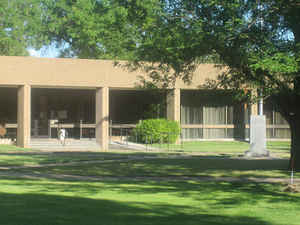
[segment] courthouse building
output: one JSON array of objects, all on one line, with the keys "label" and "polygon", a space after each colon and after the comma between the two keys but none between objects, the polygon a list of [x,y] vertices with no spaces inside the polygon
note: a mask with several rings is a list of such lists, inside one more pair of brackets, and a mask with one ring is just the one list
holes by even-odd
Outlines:
[{"label": "courthouse building", "polygon": [[[57,128],[62,127],[67,129],[72,138],[94,138],[98,142],[102,149],[108,149],[109,139],[109,125],[114,124],[135,124],[146,117],[156,104],[164,105],[158,113],[157,117],[163,117],[180,122],[182,130],[182,138],[186,140],[225,139],[247,139],[249,134],[249,119],[251,114],[257,114],[257,105],[248,105],[233,99],[229,94],[198,88],[209,78],[214,80],[222,71],[211,64],[202,64],[196,69],[191,86],[179,81],[177,82],[175,88],[167,94],[163,92],[157,93],[139,88],[141,72],[131,72],[119,67],[115,67],[112,61],[102,60],[70,59],[53,59],[26,57],[18,57],[0,56],[0,123],[5,123],[10,137],[16,138],[18,146],[29,147],[31,142],[35,138],[57,138]],[[290,137],[289,127],[282,117],[274,108],[271,102],[265,101],[264,113],[267,120],[267,138],[285,139]]]}]

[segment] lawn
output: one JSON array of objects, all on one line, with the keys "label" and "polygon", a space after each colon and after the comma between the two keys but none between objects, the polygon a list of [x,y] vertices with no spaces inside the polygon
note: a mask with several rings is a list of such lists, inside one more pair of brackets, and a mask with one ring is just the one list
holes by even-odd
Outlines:
[{"label": "lawn", "polygon": [[28,150],[33,151],[30,149],[26,149],[19,147],[18,147],[14,145],[8,145],[0,144],[0,152],[7,152],[22,151],[20,152],[25,151],[30,151]]},{"label": "lawn", "polygon": [[[1,223],[7,225],[96,225],[100,224],[111,225],[130,225],[134,224],[145,225],[155,224],[168,225],[197,224],[212,225],[300,225],[300,193],[289,193],[282,191],[287,184],[281,183],[259,183],[249,182],[251,178],[259,178],[263,181],[267,178],[289,178],[289,173],[286,169],[289,161],[286,157],[280,158],[247,159],[239,156],[239,150],[232,154],[236,150],[245,148],[230,142],[222,151],[218,152],[224,142],[218,143],[208,143],[202,142],[207,150],[204,154],[197,154],[187,151],[174,153],[136,152],[79,152],[49,153],[37,152],[29,153],[24,151],[16,152],[0,151],[0,166],[23,165],[44,165],[39,168],[16,168],[8,170],[0,170],[0,197]],[[272,142],[269,148],[273,153],[287,154],[289,150],[288,144]],[[210,180],[216,178],[236,178],[241,180],[233,182]],[[70,162],[81,163],[76,165],[63,165],[50,166],[46,164]],[[100,178],[96,181],[86,181],[89,177]],[[98,160],[89,164],[81,162]],[[47,175],[56,175],[51,178]]]},{"label": "lawn", "polygon": [[[125,152],[108,152],[110,153],[96,152],[92,153],[86,152],[42,153],[44,152],[24,153],[5,153],[0,152],[0,166],[34,166],[61,163],[75,163],[89,161],[100,161],[100,163],[93,163],[81,165],[66,166],[62,165],[40,168],[40,172],[59,174],[98,176],[147,176],[156,177],[179,176],[225,177],[288,177],[288,158],[284,157],[272,159],[245,159],[239,154],[232,154],[246,148],[247,143],[231,142],[200,142],[191,144],[191,146],[200,146],[208,151],[203,155],[194,155],[194,153],[184,152],[175,153],[171,151],[166,153],[136,152],[129,153]],[[273,153],[278,153],[281,157],[289,154],[289,142],[268,142],[268,149]],[[116,163],[108,160],[126,160]],[[27,171],[33,169],[28,167]],[[223,151],[220,150],[223,145]]]},{"label": "lawn", "polygon": [[83,162],[88,161],[93,161],[117,159],[125,159],[129,156],[125,154],[103,153],[87,153],[89,152],[83,153],[78,152],[62,153],[46,153],[41,152],[25,153],[0,153],[0,167],[3,166],[34,166],[50,164],[73,163]]},{"label": "lawn", "polygon": [[[46,164],[63,163],[68,163],[85,161],[98,160],[123,159],[128,157],[127,152],[115,151],[108,153],[99,152],[89,153],[67,153],[69,152],[61,153],[48,153],[36,150],[26,149],[14,146],[6,145],[0,145],[0,166],[34,166]],[[155,153],[150,151],[146,152],[136,151],[133,153],[137,156],[154,156],[161,157],[159,156],[178,155],[201,154],[217,156],[235,156],[242,155],[245,150],[249,148],[249,144],[245,142],[208,142],[187,142],[183,144],[184,150],[176,151],[171,145],[170,151],[164,151],[159,153]],[[289,142],[268,142],[268,148],[273,155],[279,156],[282,158],[289,158]]]},{"label": "lawn", "polygon": [[[287,170],[288,166],[288,159],[249,159],[230,157],[225,157],[199,156],[174,158],[165,156],[149,159],[135,159],[128,161],[113,161],[93,163],[82,165],[74,165],[37,168],[28,168],[22,170],[28,172],[37,171],[44,174],[69,175],[99,177],[127,177],[131,178],[138,177],[156,177],[160,178],[169,177],[186,177],[215,178],[230,177],[247,179],[252,178],[289,178],[290,172]],[[295,177],[300,178],[300,174],[296,173]]]},{"label": "lawn", "polygon": [[0,197],[1,223],[7,225],[75,225],[96,225],[100,224],[111,225],[130,225],[134,224],[145,225],[149,224],[164,225],[200,224],[209,225],[299,225],[300,217],[300,195],[282,192],[282,185],[276,184],[225,182],[206,182],[186,181],[182,182],[150,181],[114,181],[92,182],[58,181],[45,179],[41,180],[4,179],[0,179]]},{"label": "lawn", "polygon": [[103,152],[69,152],[66,150],[63,152],[45,152],[37,150],[27,149],[9,145],[0,145],[0,166],[35,166],[47,164],[64,163],[73,163],[87,161],[101,160],[122,159],[126,159],[129,155],[144,156],[157,156],[173,154],[175,153],[167,153],[161,152],[157,153],[147,152],[134,152],[128,155],[128,152],[120,150],[119,151]]},{"label": "lawn", "polygon": [[[225,153],[238,154],[242,154],[251,147],[250,146],[249,143],[244,141],[189,141],[185,141],[180,144],[176,145],[172,144],[168,145],[169,144],[157,144],[149,145],[149,148],[152,147],[160,148],[172,151],[176,151],[191,152],[214,153]],[[278,153],[285,154],[289,153],[290,147],[290,141],[267,141],[267,149],[272,153]]]}]

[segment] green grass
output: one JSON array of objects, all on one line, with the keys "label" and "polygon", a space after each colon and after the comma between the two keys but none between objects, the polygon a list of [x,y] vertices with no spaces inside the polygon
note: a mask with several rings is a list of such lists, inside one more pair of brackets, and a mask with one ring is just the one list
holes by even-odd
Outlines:
[{"label": "green grass", "polygon": [[0,154],[0,166],[34,166],[46,164],[65,163],[77,162],[89,160],[100,160],[103,158],[92,158],[87,156],[87,157],[82,156],[78,158],[77,157],[73,158],[70,156],[63,156],[47,154],[37,154],[17,155],[11,155],[13,154],[7,155],[1,155],[1,152]]},{"label": "green grass", "polygon": [[237,142],[229,141],[218,141],[220,142],[214,141],[205,141],[201,142],[197,141],[199,142],[185,142],[183,143],[183,147],[185,151],[189,151],[196,152],[194,151],[201,152],[209,152],[222,153],[226,152],[233,153],[239,153],[243,152],[249,148],[249,144],[247,142],[243,142],[235,141]]},{"label": "green grass", "polygon": [[[185,152],[220,153],[236,153],[241,154],[248,150],[250,146],[249,143],[240,141],[193,141],[189,142],[185,142],[181,145],[174,145],[161,144],[163,145],[157,144],[149,145],[149,147],[154,147],[161,148],[167,150],[168,148],[171,150],[180,150],[180,152]],[[286,141],[287,142],[281,141],[268,141],[267,144],[267,149],[271,151],[271,153],[280,153],[285,154],[289,153],[290,147],[290,142]],[[30,149],[26,149],[10,145],[0,145],[0,152],[23,151],[25,152],[34,151]]]},{"label": "green grass", "polygon": [[[248,150],[250,146],[248,142],[240,141],[189,141],[191,142],[186,141],[179,145],[173,144],[169,145],[165,144],[154,144],[151,146],[164,149],[175,150],[180,150],[184,152],[190,152],[211,153],[224,153],[239,154],[243,154],[247,150]],[[285,154],[289,153],[290,147],[290,141],[268,141],[267,144],[267,149],[272,153],[278,153]]]},{"label": "green grass", "polygon": [[271,141],[267,142],[267,149],[271,151],[271,152],[288,153],[290,152],[290,143],[291,145],[290,141]]},{"label": "green grass", "polygon": [[181,182],[129,181],[81,182],[46,180],[14,179],[2,178],[0,182],[0,199],[1,223],[7,225],[96,225],[100,224],[111,225],[130,225],[134,224],[145,225],[180,225],[184,224],[191,225],[198,224],[211,225],[299,225],[300,217],[300,194],[293,194],[282,192],[282,185],[278,184],[211,182],[201,182],[189,181]]},{"label": "green grass", "polygon": [[[9,170],[11,175],[0,172],[0,201],[1,225],[96,225],[100,224],[111,225],[130,225],[134,224],[143,225],[192,225],[196,224],[215,225],[300,225],[300,194],[295,194],[283,192],[285,185],[278,183],[274,184],[262,183],[242,182],[250,178],[289,178],[287,169],[288,158],[266,159],[246,159],[238,156],[244,147],[234,143],[220,142],[222,143],[204,143],[205,154],[196,155],[192,152],[168,153],[119,152],[95,153],[86,152],[70,153],[52,153],[15,151],[7,152],[6,147],[0,151],[0,165],[4,166],[17,165],[45,165],[41,168],[22,168]],[[96,176],[107,177],[103,180],[91,182],[83,181],[67,180],[63,177],[54,179],[47,178],[47,174],[66,175]],[[246,179],[239,182],[212,182],[188,179],[182,180],[183,176],[195,178],[213,178],[232,177]],[[289,150],[287,143],[277,143],[273,142],[268,144],[274,153],[287,154]],[[49,163],[79,162],[98,159],[104,163],[98,163],[63,166],[47,167]],[[40,178],[27,178],[33,173]],[[26,178],[14,177],[16,172]],[[120,159],[125,161],[111,161],[111,159]],[[170,181],[164,177],[178,179]],[[145,177],[139,181],[135,177]],[[232,155],[232,149],[237,151]],[[156,182],[157,177],[162,179]]]},{"label": "green grass", "polygon": [[[98,176],[153,176],[157,177],[178,176],[223,177],[276,177],[285,178],[289,176],[287,169],[288,166],[289,142],[268,142],[268,149],[273,153],[278,153],[283,158],[273,159],[245,159],[241,157],[236,157],[239,153],[231,154],[235,151],[238,152],[247,147],[245,142],[200,142],[191,144],[191,146],[196,145],[201,145],[203,149],[207,150],[204,155],[197,156],[192,153],[193,157],[181,159],[175,158],[172,156],[189,156],[190,152],[182,152],[174,154],[174,152],[166,153],[149,153],[138,152],[128,153],[124,152],[104,153],[73,152],[57,153],[19,153],[0,153],[0,166],[31,166],[44,165],[58,163],[67,163],[98,160],[103,161],[114,159],[123,159],[132,158],[133,156],[141,158],[151,156],[155,158],[151,160],[137,160],[126,162],[94,163],[86,165],[60,166],[40,168],[40,172],[59,174]],[[34,170],[30,168],[26,170]],[[223,151],[220,150],[223,146]]]},{"label": "green grass", "polygon": [[[247,178],[287,178],[291,175],[288,170],[288,159],[256,159],[251,160],[247,159],[214,157],[197,156],[199,157],[185,158],[165,158],[133,160],[133,161],[118,162],[96,163],[81,165],[48,167],[37,169],[26,169],[27,173],[34,170],[40,173],[61,174],[85,176],[132,177],[174,177],[178,176],[199,177],[224,177]],[[295,176],[300,178],[300,174],[296,173]]]},{"label": "green grass", "polygon": [[15,146],[16,145],[8,145],[0,144],[0,152],[4,152],[19,151],[32,151],[31,149],[27,149]]},{"label": "green grass", "polygon": [[48,164],[63,163],[74,163],[84,161],[102,160],[119,159],[125,159],[132,155],[139,156],[153,156],[174,155],[174,153],[166,153],[162,152],[158,153],[144,152],[134,152],[128,155],[128,152],[121,151],[107,152],[69,152],[66,150],[63,152],[45,152],[26,148],[22,148],[11,145],[0,145],[0,166],[35,166]]},{"label": "green grass", "polygon": [[88,161],[92,161],[118,159],[126,159],[130,156],[128,154],[104,153],[100,153],[79,152],[49,153],[45,152],[45,153],[40,152],[26,153],[0,153],[0,166],[34,166],[50,164],[73,163]]}]

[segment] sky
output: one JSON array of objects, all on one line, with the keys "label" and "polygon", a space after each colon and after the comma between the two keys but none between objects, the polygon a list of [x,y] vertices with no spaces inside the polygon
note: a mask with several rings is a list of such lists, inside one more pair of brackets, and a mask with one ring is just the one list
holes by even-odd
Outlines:
[{"label": "sky", "polygon": [[28,51],[30,55],[30,56],[44,58],[54,58],[58,57],[58,51],[54,49],[50,49],[46,48],[43,47],[43,48],[39,50],[31,49],[33,48],[28,49]]},{"label": "sky", "polygon": [[46,46],[42,47],[40,50],[36,50],[32,48],[29,48],[27,49],[30,55],[30,56],[44,58],[55,58],[59,56],[59,49],[53,44],[54,45]]}]

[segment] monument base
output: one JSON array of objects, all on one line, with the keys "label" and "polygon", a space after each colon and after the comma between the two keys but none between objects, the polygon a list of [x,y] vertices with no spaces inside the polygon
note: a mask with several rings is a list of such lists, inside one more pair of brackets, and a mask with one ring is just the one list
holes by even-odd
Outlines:
[{"label": "monument base", "polygon": [[270,156],[270,152],[265,148],[263,148],[254,144],[251,144],[249,150],[245,151],[244,156],[247,157],[268,157]]},{"label": "monument base", "polygon": [[270,154],[268,150],[266,148],[266,120],[265,116],[260,116],[252,115],[250,119],[250,149],[245,152],[245,156],[248,157],[268,157]]}]

